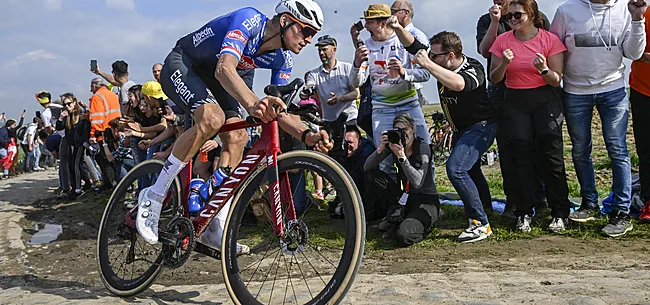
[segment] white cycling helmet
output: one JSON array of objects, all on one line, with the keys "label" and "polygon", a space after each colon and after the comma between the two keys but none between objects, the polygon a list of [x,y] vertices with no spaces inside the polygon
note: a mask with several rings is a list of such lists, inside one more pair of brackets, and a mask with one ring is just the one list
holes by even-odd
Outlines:
[{"label": "white cycling helmet", "polygon": [[314,0],[282,0],[276,5],[275,11],[277,14],[288,13],[298,20],[299,22],[312,27],[317,31],[321,31],[323,24],[323,14],[319,5]]}]

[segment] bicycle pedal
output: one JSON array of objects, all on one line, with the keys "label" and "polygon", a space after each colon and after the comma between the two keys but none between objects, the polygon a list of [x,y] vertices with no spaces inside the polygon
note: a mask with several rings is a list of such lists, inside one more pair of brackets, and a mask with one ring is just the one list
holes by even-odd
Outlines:
[{"label": "bicycle pedal", "polygon": [[217,260],[221,260],[221,252],[218,250],[207,246],[197,241],[194,251],[201,254],[208,256]]}]

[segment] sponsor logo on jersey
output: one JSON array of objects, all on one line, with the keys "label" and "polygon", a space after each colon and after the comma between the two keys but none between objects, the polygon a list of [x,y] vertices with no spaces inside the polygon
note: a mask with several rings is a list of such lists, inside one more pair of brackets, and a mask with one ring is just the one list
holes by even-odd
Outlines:
[{"label": "sponsor logo on jersey", "polygon": [[259,68],[251,57],[247,56],[242,56],[242,57],[237,67],[237,68],[242,69],[249,70]]},{"label": "sponsor logo on jersey", "polygon": [[190,101],[194,98],[195,94],[191,92],[183,81],[182,78],[183,75],[180,70],[175,70],[170,77],[170,79],[174,87],[176,88],[175,91],[179,96],[182,100],[184,102],[189,105],[193,103]]},{"label": "sponsor logo on jersey", "polygon": [[222,50],[220,53],[226,50],[228,50],[233,52],[238,55],[237,56],[237,57],[241,57],[242,53],[242,50],[239,44],[237,44],[230,42],[224,42],[222,45]]},{"label": "sponsor logo on jersey", "polygon": [[279,77],[288,81],[290,78],[290,73],[281,73],[280,72]]},{"label": "sponsor logo on jersey", "polygon": [[240,30],[235,30],[231,31],[226,34],[226,38],[240,41],[244,44],[247,42],[247,38],[244,35]]},{"label": "sponsor logo on jersey", "polygon": [[385,61],[380,61],[378,60],[373,63],[376,65],[378,65],[382,67],[382,69],[384,69],[385,71],[387,62],[384,60]]},{"label": "sponsor logo on jersey", "polygon": [[256,27],[259,26],[262,20],[261,14],[257,14],[243,21],[242,24],[246,29],[250,31],[251,30]]},{"label": "sponsor logo on jersey", "polygon": [[204,29],[199,31],[194,34],[193,39],[194,46],[197,47],[203,42],[208,39],[214,36],[214,33],[211,27],[205,27]]}]

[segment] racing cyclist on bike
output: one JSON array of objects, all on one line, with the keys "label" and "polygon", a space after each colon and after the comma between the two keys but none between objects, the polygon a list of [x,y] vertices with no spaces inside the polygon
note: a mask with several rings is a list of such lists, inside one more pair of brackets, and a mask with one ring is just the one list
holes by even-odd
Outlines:
[{"label": "racing cyclist on bike", "polygon": [[[136,227],[139,233],[147,243],[153,244],[158,241],[158,224],[162,203],[173,180],[204,143],[213,137],[223,125],[243,120],[238,105],[246,107],[251,115],[266,123],[277,117],[280,127],[288,133],[325,154],[333,145],[324,131],[318,133],[310,131],[297,116],[277,113],[276,108],[287,109],[281,98],[269,96],[259,99],[251,89],[253,70],[257,68],[271,69],[271,85],[287,85],[292,70],[293,62],[291,52],[298,54],[312,39],[323,26],[323,13],[318,4],[311,0],[281,0],[275,8],[276,15],[271,19],[254,8],[243,8],[212,20],[196,31],[181,38],[167,57],[161,73],[161,84],[164,91],[174,103],[186,112],[193,115],[195,125],[186,131],[178,138],[168,159],[155,184],[139,193]],[[236,130],[219,135],[223,143],[219,166],[236,166],[241,160],[247,137],[245,130]],[[216,218],[224,221],[230,206],[229,201]],[[208,230],[214,232],[212,223]],[[223,225],[213,221],[221,229]],[[221,243],[218,235],[216,244]]]}]

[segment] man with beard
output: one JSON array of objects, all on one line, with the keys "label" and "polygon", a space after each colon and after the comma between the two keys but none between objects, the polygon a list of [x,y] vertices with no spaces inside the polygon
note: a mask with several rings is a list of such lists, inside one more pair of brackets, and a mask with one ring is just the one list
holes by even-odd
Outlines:
[{"label": "man with beard", "polygon": [[336,60],[337,40],[329,35],[319,37],[316,45],[322,65],[308,72],[305,82],[306,82],[305,90],[301,93],[301,98],[305,99],[312,95],[318,95],[320,99],[322,107],[322,116],[323,120],[331,122],[336,120],[344,111],[348,116],[346,125],[355,126],[358,112],[356,101],[359,97],[359,89],[351,86],[350,77],[350,73],[352,69],[352,64]]}]

